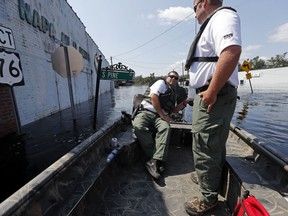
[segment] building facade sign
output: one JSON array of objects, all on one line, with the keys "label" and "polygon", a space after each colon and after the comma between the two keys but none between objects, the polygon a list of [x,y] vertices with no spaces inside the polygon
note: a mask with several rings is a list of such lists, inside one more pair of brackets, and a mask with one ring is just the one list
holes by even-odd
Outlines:
[{"label": "building facade sign", "polygon": [[[21,19],[26,21],[29,24],[36,28],[40,31],[46,34],[47,32],[49,35],[49,37],[55,40],[56,38],[56,31],[53,23],[48,21],[50,20],[43,16],[35,9],[32,10],[30,5],[29,4],[24,2],[24,0],[18,0],[19,8],[19,15]],[[61,43],[65,45],[70,45],[70,37],[64,33],[62,31],[61,34]],[[90,56],[88,52],[84,49],[81,47],[79,47],[79,51],[82,55],[84,59],[90,61]],[[77,44],[74,42],[72,43],[74,48],[77,48]]]},{"label": "building facade sign", "polygon": [[44,33],[49,32],[49,36],[52,38],[56,38],[56,32],[53,23],[50,23],[44,16],[40,16],[39,12],[36,10],[31,11],[31,9],[30,5],[24,2],[24,0],[18,0],[19,6],[19,13],[20,17],[22,20],[26,20],[27,23],[34,26],[36,28],[37,28]]}]

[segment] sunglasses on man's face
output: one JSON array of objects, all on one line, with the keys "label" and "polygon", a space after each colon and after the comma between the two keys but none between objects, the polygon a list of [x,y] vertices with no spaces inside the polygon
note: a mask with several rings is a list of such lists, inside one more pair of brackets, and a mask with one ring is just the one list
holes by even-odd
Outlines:
[{"label": "sunglasses on man's face", "polygon": [[172,79],[178,80],[180,78],[178,76],[170,75],[168,76]]},{"label": "sunglasses on man's face", "polygon": [[201,0],[197,2],[194,7],[194,12],[196,13],[198,5],[203,2],[201,1],[203,0]]}]

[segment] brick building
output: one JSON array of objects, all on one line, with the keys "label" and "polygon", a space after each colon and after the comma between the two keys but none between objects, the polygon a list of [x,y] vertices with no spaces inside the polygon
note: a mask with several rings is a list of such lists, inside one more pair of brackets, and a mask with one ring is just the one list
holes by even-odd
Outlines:
[{"label": "brick building", "polygon": [[[94,98],[96,85],[95,81],[97,76],[95,71],[94,60],[95,54],[102,54],[102,66],[106,68],[109,64],[105,57],[101,52],[96,44],[86,31],[83,24],[66,0],[53,0],[49,1],[37,0],[30,1],[26,0],[11,0],[9,1],[2,1],[0,5],[0,118],[0,138],[12,133],[19,133],[22,126],[30,123],[65,109],[71,107],[71,92],[69,91],[67,78],[60,75],[53,70],[51,60],[51,56],[60,45],[68,46],[72,46],[80,53],[83,58],[83,63],[84,67],[78,75],[71,78],[72,94],[74,105]],[[100,94],[111,90],[113,87],[112,81],[101,80],[100,90]]]}]

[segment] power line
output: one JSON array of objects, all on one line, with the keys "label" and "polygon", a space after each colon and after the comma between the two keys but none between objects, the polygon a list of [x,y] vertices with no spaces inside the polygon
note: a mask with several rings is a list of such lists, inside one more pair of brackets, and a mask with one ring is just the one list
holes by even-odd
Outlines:
[{"label": "power line", "polygon": [[115,57],[121,56],[132,52],[144,46],[158,38],[166,33],[181,23],[195,13],[192,13],[190,14],[180,21],[173,26],[172,26],[157,36],[153,38],[141,45],[135,48],[125,52],[119,54],[114,56]]},{"label": "power line", "polygon": [[189,30],[189,31],[184,33],[179,36],[172,39],[164,43],[149,50],[143,53],[141,53],[135,56],[130,57],[130,59],[134,59],[140,56],[144,55],[160,48],[161,48],[166,45],[173,41],[174,41],[180,38],[185,36],[193,30]]}]

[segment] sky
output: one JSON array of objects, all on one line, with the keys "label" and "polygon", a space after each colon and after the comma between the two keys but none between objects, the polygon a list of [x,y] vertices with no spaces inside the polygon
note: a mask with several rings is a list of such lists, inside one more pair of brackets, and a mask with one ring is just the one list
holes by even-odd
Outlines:
[{"label": "sky", "polygon": [[[200,26],[195,19],[195,14],[193,10],[193,0],[87,0],[83,1],[77,0],[67,0],[68,4],[71,6],[86,28],[86,31],[98,46],[100,50],[108,61],[113,64],[120,62],[135,71],[135,76],[141,76],[146,77],[153,73],[157,76],[167,75],[168,71],[175,70],[180,74],[184,74],[183,67],[191,44]],[[288,4],[288,0],[223,0],[223,6],[230,6],[237,10],[241,20],[242,40],[242,53],[240,59],[240,63],[247,59],[252,59],[258,56],[262,59],[266,60],[277,55],[282,55],[288,51],[288,17],[287,12]]]}]

